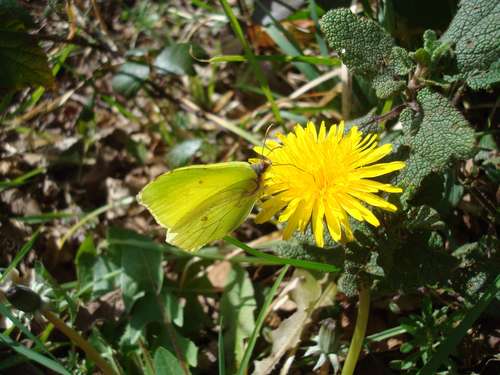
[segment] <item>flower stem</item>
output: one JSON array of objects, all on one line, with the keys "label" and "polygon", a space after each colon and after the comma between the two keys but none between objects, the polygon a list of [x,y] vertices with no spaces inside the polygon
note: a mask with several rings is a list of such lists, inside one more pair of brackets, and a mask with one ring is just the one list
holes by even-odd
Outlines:
[{"label": "flower stem", "polygon": [[116,375],[116,373],[100,354],[97,350],[92,347],[89,342],[82,337],[78,332],[69,326],[62,320],[54,314],[46,309],[42,309],[41,311],[45,318],[50,322],[58,329],[68,337],[74,344],[84,351],[88,359],[92,360],[95,364],[99,367],[103,374],[108,375]]},{"label": "flower stem", "polygon": [[365,336],[368,319],[370,302],[370,292],[369,288],[362,286],[359,293],[359,302],[357,318],[355,327],[348,353],[346,360],[343,366],[341,375],[353,375],[362,347]]}]

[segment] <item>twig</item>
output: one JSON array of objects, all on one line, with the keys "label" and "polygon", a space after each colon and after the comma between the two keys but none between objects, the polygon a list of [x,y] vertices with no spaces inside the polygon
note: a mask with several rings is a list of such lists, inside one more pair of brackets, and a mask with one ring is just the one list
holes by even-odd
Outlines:
[{"label": "twig", "polygon": [[370,124],[374,122],[378,122],[387,121],[397,117],[401,113],[404,108],[408,107],[407,103],[403,104],[402,104],[395,107],[390,111],[384,114],[378,116],[374,116],[365,124]]}]

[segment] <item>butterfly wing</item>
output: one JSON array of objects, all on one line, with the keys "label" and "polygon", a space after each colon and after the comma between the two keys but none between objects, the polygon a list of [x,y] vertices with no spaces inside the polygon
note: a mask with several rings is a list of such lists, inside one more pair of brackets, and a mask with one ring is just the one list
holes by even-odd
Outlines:
[{"label": "butterfly wing", "polygon": [[171,243],[186,250],[193,251],[198,249],[210,241],[221,238],[241,224],[251,210],[255,202],[258,189],[258,176],[248,163],[240,162],[230,162],[208,165],[199,165],[181,168],[165,173],[147,185],[138,196],[139,202],[148,208],[159,224],[167,228],[167,242]]}]

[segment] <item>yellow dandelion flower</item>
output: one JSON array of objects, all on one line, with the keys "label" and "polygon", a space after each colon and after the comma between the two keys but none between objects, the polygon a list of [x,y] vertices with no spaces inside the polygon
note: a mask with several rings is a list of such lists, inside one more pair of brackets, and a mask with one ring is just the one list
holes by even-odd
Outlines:
[{"label": "yellow dandelion flower", "polygon": [[366,204],[393,212],[398,208],[377,195],[380,191],[394,193],[400,193],[403,189],[369,179],[404,168],[405,164],[399,161],[382,163],[375,163],[392,151],[392,144],[378,145],[378,138],[376,134],[364,136],[355,126],[344,136],[344,124],[334,125],[327,131],[323,122],[318,133],[314,124],[310,121],[305,129],[297,124],[293,132],[286,135],[277,134],[278,141],[267,141],[264,147],[258,147],[254,149],[269,160],[270,165],[264,172],[261,210],[255,221],[260,223],[270,220],[274,215],[279,213],[279,222],[288,222],[283,234],[283,239],[288,239],[297,230],[304,231],[311,222],[316,245],[324,247],[324,223],[334,241],[354,239],[348,217],[350,216],[359,221],[365,221],[376,227],[380,224],[376,216],[367,208]]}]

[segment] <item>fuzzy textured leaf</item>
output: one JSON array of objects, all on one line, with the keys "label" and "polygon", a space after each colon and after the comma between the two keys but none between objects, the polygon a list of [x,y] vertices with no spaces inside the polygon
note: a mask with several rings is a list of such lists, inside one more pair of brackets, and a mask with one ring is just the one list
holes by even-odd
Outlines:
[{"label": "fuzzy textured leaf", "polygon": [[371,80],[377,96],[382,99],[387,98],[403,90],[407,82],[397,77],[407,74],[411,69],[413,65],[406,52],[403,48],[395,47],[393,39],[379,24],[372,20],[355,16],[349,9],[335,9],[329,11],[321,20],[321,28],[330,46],[338,53],[345,64],[352,72]]},{"label": "fuzzy textured leaf", "polygon": [[441,40],[445,42],[450,42],[455,44],[455,50],[458,70],[465,75],[468,83],[473,89],[490,87],[491,83],[491,75],[484,79],[468,81],[470,76],[483,76],[489,69],[492,64],[499,61],[500,57],[500,0],[463,0],[459,9],[448,29],[443,35]]},{"label": "fuzzy textured leaf", "polygon": [[[474,132],[460,112],[453,107],[446,98],[437,93],[432,92],[429,88],[424,88],[417,95],[417,100],[421,107],[421,112],[417,118],[412,121],[412,126],[415,130],[415,120],[419,126],[415,135],[406,138],[411,148],[410,155],[405,169],[399,174],[398,183],[406,190],[401,198],[403,202],[412,197],[419,187],[423,179],[432,172],[438,172],[443,170],[453,161],[467,158],[471,156],[474,144]],[[410,127],[404,125],[403,129]]]},{"label": "fuzzy textured leaf", "polygon": [[330,10],[322,17],[320,24],[323,32],[330,46],[339,54],[343,61],[353,73],[357,73],[368,76],[373,76],[377,74],[384,65],[384,60],[388,58],[394,45],[394,42],[390,35],[378,24],[374,21],[364,18],[360,18],[356,16],[347,8]]}]

